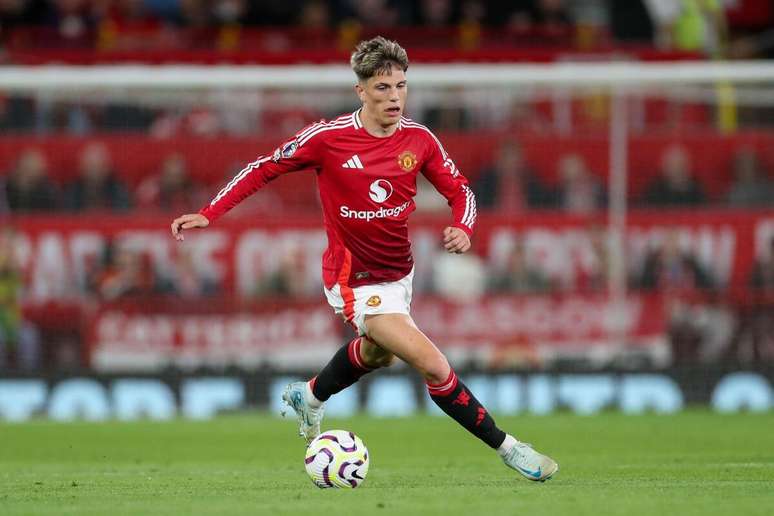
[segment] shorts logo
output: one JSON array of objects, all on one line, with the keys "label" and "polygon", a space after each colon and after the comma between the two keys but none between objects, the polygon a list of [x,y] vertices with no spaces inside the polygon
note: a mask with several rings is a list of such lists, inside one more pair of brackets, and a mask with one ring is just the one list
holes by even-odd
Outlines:
[{"label": "shorts logo", "polygon": [[378,203],[383,203],[391,196],[393,192],[393,188],[390,182],[386,180],[382,179],[378,179],[371,184],[369,190],[369,197],[374,201]]},{"label": "shorts logo", "polygon": [[417,163],[417,159],[415,155],[410,151],[403,151],[398,158],[398,163],[403,170],[407,172],[412,171],[415,167]]},{"label": "shorts logo", "polygon": [[372,307],[376,307],[380,305],[381,301],[380,297],[375,295],[376,296],[372,296],[366,301],[367,306]]}]

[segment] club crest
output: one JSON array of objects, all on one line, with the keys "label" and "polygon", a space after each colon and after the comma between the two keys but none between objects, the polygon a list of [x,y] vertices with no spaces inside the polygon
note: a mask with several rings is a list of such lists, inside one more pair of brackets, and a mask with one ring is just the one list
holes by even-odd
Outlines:
[{"label": "club crest", "polygon": [[415,154],[410,151],[403,151],[398,158],[398,164],[404,171],[409,172],[413,170],[416,167],[417,161]]}]

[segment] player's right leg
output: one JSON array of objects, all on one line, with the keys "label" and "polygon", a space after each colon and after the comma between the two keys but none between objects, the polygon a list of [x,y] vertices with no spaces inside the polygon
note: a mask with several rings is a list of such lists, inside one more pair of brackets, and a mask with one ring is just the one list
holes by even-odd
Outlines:
[{"label": "player's right leg", "polygon": [[293,382],[287,386],[282,396],[283,401],[294,410],[298,418],[300,434],[310,443],[320,432],[320,426],[324,412],[324,403],[333,395],[345,389],[356,382],[364,375],[380,367],[389,366],[394,358],[393,354],[378,346],[365,337],[358,337],[339,349],[319,374],[307,382]]},{"label": "player's right leg", "polygon": [[457,376],[442,353],[416,326],[408,314],[382,314],[367,316],[365,322],[368,336],[373,341],[396,355],[421,373],[425,378],[431,398],[443,411],[472,434],[497,451],[505,464],[527,478],[534,481],[544,481],[552,477],[558,470],[558,464],[550,458],[535,451],[530,445],[517,440],[497,427],[493,418]]}]

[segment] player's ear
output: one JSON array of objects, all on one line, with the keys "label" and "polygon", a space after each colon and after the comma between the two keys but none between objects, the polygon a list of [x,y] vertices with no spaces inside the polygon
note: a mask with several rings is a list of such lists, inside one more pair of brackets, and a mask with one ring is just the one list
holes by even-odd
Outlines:
[{"label": "player's ear", "polygon": [[359,82],[357,82],[354,87],[355,91],[359,98],[361,102],[365,102],[365,89],[363,85]]}]

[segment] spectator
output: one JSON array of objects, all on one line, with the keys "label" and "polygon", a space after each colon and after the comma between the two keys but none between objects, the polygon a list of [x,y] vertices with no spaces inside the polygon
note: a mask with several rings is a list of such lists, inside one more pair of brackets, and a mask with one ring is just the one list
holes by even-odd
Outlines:
[{"label": "spectator", "polygon": [[86,145],[80,156],[79,175],[69,186],[66,192],[66,203],[68,208],[75,211],[102,210],[127,210],[130,206],[129,192],[113,170],[108,150],[104,145],[97,143]]},{"label": "spectator", "polygon": [[721,55],[727,38],[727,28],[724,9],[721,0],[647,0],[646,4],[656,25],[656,43],[660,48],[702,52],[712,56]]},{"label": "spectator", "polygon": [[755,263],[750,279],[750,287],[757,295],[751,298],[752,302],[748,309],[741,312],[735,333],[729,344],[726,358],[736,362],[745,362],[755,365],[765,362],[774,362],[774,236],[769,240],[769,248]]},{"label": "spectator", "polygon": [[15,351],[20,331],[22,313],[19,301],[19,294],[22,284],[20,271],[16,263],[13,247],[13,232],[7,228],[0,233],[0,369],[7,361],[9,356]]},{"label": "spectator", "polygon": [[482,1],[483,0],[462,0],[460,7],[459,22],[462,27],[472,28],[475,31],[469,35],[477,39],[477,29],[484,23],[486,16],[486,7]]},{"label": "spectator", "polygon": [[472,123],[472,114],[466,105],[464,97],[465,92],[463,88],[456,88],[447,92],[446,98],[437,97],[435,102],[427,104],[422,115],[423,123],[437,131],[449,131],[449,132],[470,130]]},{"label": "spectator", "polygon": [[59,197],[57,189],[48,176],[46,157],[39,151],[34,148],[23,152],[17,162],[16,168],[9,174],[6,184],[6,197],[8,206],[12,212],[36,212],[56,210],[59,206]]},{"label": "spectator", "polygon": [[474,185],[478,207],[485,209],[494,209],[509,213],[521,212],[529,208],[545,208],[550,207],[554,204],[552,195],[525,161],[520,144],[514,140],[506,140],[500,146],[497,153],[496,161],[483,170]]},{"label": "spectator", "polygon": [[582,157],[576,154],[570,154],[563,157],[559,163],[559,176],[561,182],[558,195],[560,207],[566,212],[580,214],[589,214],[601,208],[605,204],[604,191],[600,183],[595,176],[591,173]]},{"label": "spectator", "polygon": [[552,287],[550,279],[538,268],[529,262],[525,246],[522,241],[518,241],[514,246],[508,257],[505,270],[498,273],[493,274],[490,280],[489,291],[496,293],[510,293],[514,294],[535,293],[542,293],[550,291]]},{"label": "spectator", "polygon": [[548,35],[562,33],[572,26],[573,22],[572,17],[564,0],[532,0],[527,1],[516,2],[517,5],[513,8],[509,21],[509,26],[514,29],[519,30],[526,30],[533,27],[539,27]]},{"label": "spectator", "polygon": [[139,202],[146,207],[153,207],[166,211],[172,211],[176,212],[197,209],[206,201],[206,196],[201,186],[190,177],[184,157],[180,154],[174,153],[166,157],[162,164],[162,170],[158,176],[147,179],[138,187],[137,196]]},{"label": "spectator", "polygon": [[216,24],[223,26],[242,25],[249,21],[249,3],[245,0],[216,0],[212,6],[212,15]]},{"label": "spectator", "polygon": [[607,290],[608,286],[611,263],[610,243],[605,227],[596,225],[588,229],[589,249],[588,259],[583,259],[574,276],[574,288],[581,292],[602,292]]},{"label": "spectator", "polygon": [[321,0],[310,0],[304,4],[299,13],[297,22],[300,27],[311,29],[324,29],[330,26],[331,22],[331,14],[329,5],[325,2]]},{"label": "spectator", "polygon": [[0,34],[5,35],[9,29],[33,25],[39,21],[40,17],[43,12],[41,3],[33,0],[2,0],[0,3]]},{"label": "spectator", "polygon": [[644,203],[653,206],[696,206],[705,202],[705,196],[701,187],[694,177],[691,168],[690,157],[684,147],[678,145],[667,148],[662,157],[662,164],[661,177],[656,179],[650,186],[643,197]]},{"label": "spectator", "polygon": [[402,14],[411,14],[402,12],[400,2],[387,0],[340,0],[338,3],[339,18],[343,20],[354,20],[365,26],[378,27],[388,27],[396,25],[401,18]]},{"label": "spectator", "polygon": [[122,29],[142,30],[145,31],[159,29],[161,25],[159,18],[156,17],[154,9],[149,8],[148,3],[144,0],[114,0],[110,2],[96,3],[93,8],[93,12],[99,17],[101,21],[111,23],[115,28]]},{"label": "spectator", "polygon": [[56,29],[62,43],[75,46],[82,46],[90,44],[93,34],[95,23],[89,0],[50,0],[52,9],[47,12],[46,17],[47,24]]},{"label": "spectator", "polygon": [[713,280],[709,273],[704,269],[694,255],[680,248],[679,239],[677,232],[670,232],[666,237],[661,247],[650,251],[646,257],[639,282],[641,288],[647,290],[656,290],[683,293],[688,293],[698,290],[706,290],[713,287]]},{"label": "spectator", "polygon": [[11,92],[4,92],[0,94],[0,129],[4,134],[30,132],[36,126],[37,106],[35,100],[28,95],[20,94],[15,94]]},{"label": "spectator", "polygon": [[278,268],[262,279],[256,291],[257,296],[269,296],[302,299],[308,298],[313,294],[312,289],[318,288],[309,281],[305,252],[301,246],[293,246],[282,255]]},{"label": "spectator", "polygon": [[162,291],[149,257],[132,250],[124,248],[109,248],[106,252],[106,262],[104,268],[100,271],[96,280],[96,285],[97,294],[106,301],[116,301],[122,299],[141,297],[157,294]]},{"label": "spectator", "polygon": [[0,232],[0,369],[9,364],[14,365],[21,369],[33,369],[39,365],[40,359],[40,338],[37,330],[34,326],[23,319],[21,305],[22,271],[15,251],[19,248],[15,233],[10,227],[5,227]]},{"label": "spectator", "polygon": [[[268,26],[291,25],[297,17],[302,7],[302,0],[262,0],[262,1],[250,1],[250,14],[248,18],[248,24],[255,25]],[[340,0],[336,3],[348,3],[352,0]]]},{"label": "spectator", "polygon": [[[210,20],[208,14],[207,6],[202,2],[198,0],[180,0],[176,7],[180,12],[172,11],[168,11],[164,18],[171,20],[184,27],[201,28],[208,26]],[[157,2],[161,0],[153,0]]]},{"label": "spectator", "polygon": [[610,13],[610,29],[615,39],[622,42],[636,42],[652,44],[654,40],[654,24],[651,13],[647,6],[647,0],[628,0],[624,2],[617,0],[608,0],[608,5]]},{"label": "spectator", "polygon": [[774,294],[774,237],[772,237],[769,243],[769,249],[767,255],[760,257],[754,266],[750,280],[750,285],[755,291],[764,292],[768,294]]},{"label": "spectator", "polygon": [[180,24],[182,17],[183,4],[189,4],[193,3],[200,4],[203,11],[202,3],[194,0],[144,0],[144,7],[149,15],[167,24]]},{"label": "spectator", "polygon": [[431,27],[447,27],[452,25],[455,20],[455,7],[451,0],[421,0],[418,2],[414,2],[415,8],[414,18],[419,25]]},{"label": "spectator", "polygon": [[769,207],[774,205],[774,184],[767,176],[754,149],[744,147],[734,156],[733,165],[734,182],[729,191],[727,200],[730,205],[741,207]]},{"label": "spectator", "polygon": [[484,294],[487,286],[487,278],[486,269],[480,257],[473,252],[469,252],[463,255],[453,255],[445,252],[436,256],[434,261],[433,278],[433,290],[442,297],[453,303],[470,303],[478,301]]},{"label": "spectator", "polygon": [[158,278],[158,289],[163,292],[185,298],[195,298],[211,296],[217,293],[218,288],[217,281],[209,277],[202,271],[198,269],[189,248],[178,247],[175,254],[173,267]]}]

